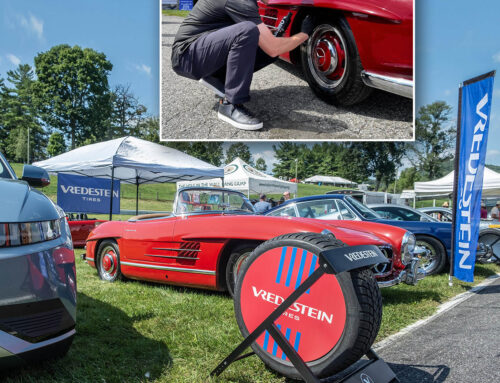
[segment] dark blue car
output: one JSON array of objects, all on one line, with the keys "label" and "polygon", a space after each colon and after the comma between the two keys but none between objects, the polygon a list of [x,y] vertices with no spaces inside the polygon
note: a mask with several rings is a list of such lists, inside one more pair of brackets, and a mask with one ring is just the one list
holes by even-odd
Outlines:
[{"label": "dark blue car", "polygon": [[70,231],[64,211],[42,193],[31,186],[46,186],[50,181],[49,176],[45,170],[25,164],[22,180],[18,180],[14,172],[0,152],[0,199],[1,203],[0,216],[0,369],[11,367],[30,361],[56,357],[65,354],[70,346],[75,333],[76,305],[76,283],[74,254]]},{"label": "dark blue car", "polygon": [[400,227],[410,231],[416,236],[418,246],[424,247],[429,250],[427,258],[422,260],[422,266],[428,275],[436,274],[443,270],[451,253],[451,224],[442,222],[404,221],[385,219],[375,212],[354,198],[348,195],[328,194],[291,199],[267,212],[266,215],[277,216],[286,216],[321,219],[326,220],[349,220],[372,221]]}]

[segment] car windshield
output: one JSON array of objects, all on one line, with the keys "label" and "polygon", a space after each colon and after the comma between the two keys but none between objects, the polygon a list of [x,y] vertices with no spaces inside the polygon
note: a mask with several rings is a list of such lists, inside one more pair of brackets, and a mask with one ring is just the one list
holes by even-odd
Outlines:
[{"label": "car windshield", "polygon": [[383,218],[373,210],[369,208],[354,198],[350,196],[345,197],[345,198],[358,212],[360,214],[366,219],[369,220],[373,220]]},{"label": "car windshield", "polygon": [[6,161],[1,153],[0,154],[0,178],[15,179],[14,174],[10,166]]},{"label": "car windshield", "polygon": [[253,214],[255,213],[253,206],[250,202],[244,195],[234,191],[217,189],[187,189],[180,190],[177,196],[174,214],[185,214],[201,212],[215,212]]}]

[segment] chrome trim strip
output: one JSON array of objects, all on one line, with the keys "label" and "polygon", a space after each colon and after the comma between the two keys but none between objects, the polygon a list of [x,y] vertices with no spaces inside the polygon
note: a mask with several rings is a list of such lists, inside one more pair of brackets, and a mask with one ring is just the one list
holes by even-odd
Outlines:
[{"label": "chrome trim strip", "polygon": [[151,248],[154,250],[161,250],[172,251],[176,251],[183,252],[181,251],[194,252],[201,252],[201,250],[200,249],[196,249],[178,248]]},{"label": "chrome trim strip", "polygon": [[400,78],[393,77],[362,71],[361,76],[364,83],[368,86],[386,91],[408,98],[413,98],[413,81]]},{"label": "chrome trim strip", "polygon": [[196,269],[190,269],[175,267],[155,265],[145,264],[141,264],[132,262],[128,262],[122,261],[121,264],[124,265],[145,268],[163,270],[174,271],[179,272],[199,274],[214,275],[217,273],[215,271]]},{"label": "chrome trim strip", "polygon": [[145,256],[156,257],[173,259],[177,259],[194,260],[199,260],[199,258],[178,256],[169,256],[161,255],[149,254],[145,254]]},{"label": "chrome trim strip", "polygon": [[85,260],[88,261],[94,262],[94,258],[86,257]]}]

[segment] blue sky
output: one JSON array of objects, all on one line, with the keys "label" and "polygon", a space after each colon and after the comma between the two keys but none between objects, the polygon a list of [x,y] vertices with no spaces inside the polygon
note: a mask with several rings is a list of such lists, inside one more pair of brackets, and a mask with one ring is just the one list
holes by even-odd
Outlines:
[{"label": "blue sky", "polygon": [[416,0],[416,96],[417,111],[420,106],[442,99],[453,107],[452,118],[456,123],[458,108],[458,85],[465,80],[493,70],[497,70],[493,96],[486,163],[500,165],[500,2],[496,0],[467,1],[463,0]]},{"label": "blue sky", "polygon": [[130,84],[132,91],[147,108],[149,113],[158,115],[159,93],[159,53],[158,0],[91,0],[79,1],[57,0],[44,1],[34,0],[1,0],[0,5],[0,76],[5,78],[7,70],[16,68],[19,63],[27,63],[33,66],[33,59],[38,53],[49,50],[52,46],[60,44],[77,45],[94,49],[104,53],[114,66],[110,76],[110,83],[112,87],[118,84]]}]

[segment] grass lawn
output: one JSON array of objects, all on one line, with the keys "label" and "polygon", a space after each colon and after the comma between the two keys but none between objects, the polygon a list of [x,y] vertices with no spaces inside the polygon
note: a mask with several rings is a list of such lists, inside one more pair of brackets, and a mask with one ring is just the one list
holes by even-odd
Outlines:
[{"label": "grass lawn", "polygon": [[186,17],[189,15],[190,11],[182,10],[162,10],[162,14],[168,16],[173,16]]},{"label": "grass lawn", "polygon": [[[3,382],[104,382],[178,382],[182,383],[205,382],[286,382],[287,380],[269,371],[256,356],[235,363],[218,379],[208,379],[209,372],[242,340],[234,317],[232,300],[225,294],[200,290],[179,288],[134,281],[121,281],[112,284],[99,280],[96,271],[77,258],[78,298],[77,335],[67,356],[63,359],[12,371],[0,378]],[[472,284],[456,283],[451,289],[447,285],[447,275],[424,278],[417,286],[397,286],[382,290],[384,302],[382,327],[377,341],[420,319],[432,314],[438,305],[453,296],[470,288]],[[500,271],[499,267],[492,265],[476,265],[476,283],[493,274]]]}]

